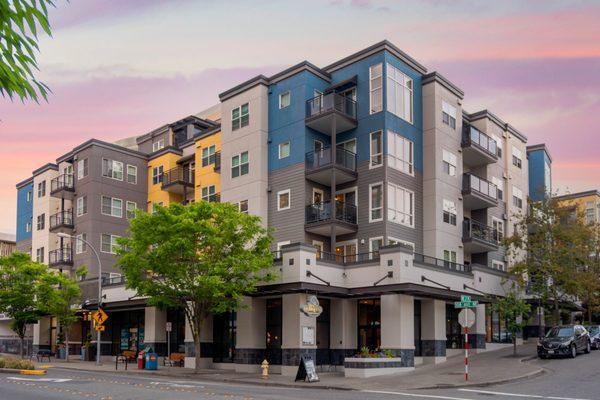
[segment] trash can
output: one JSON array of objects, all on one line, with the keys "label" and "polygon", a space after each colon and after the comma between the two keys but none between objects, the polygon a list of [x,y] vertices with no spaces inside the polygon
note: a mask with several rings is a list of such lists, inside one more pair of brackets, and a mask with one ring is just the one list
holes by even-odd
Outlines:
[{"label": "trash can", "polygon": [[144,369],[145,363],[145,350],[141,350],[138,354],[137,363],[138,369]]},{"label": "trash can", "polygon": [[146,357],[145,369],[149,370],[157,370],[158,364],[158,357],[157,353],[147,353],[145,357]]}]

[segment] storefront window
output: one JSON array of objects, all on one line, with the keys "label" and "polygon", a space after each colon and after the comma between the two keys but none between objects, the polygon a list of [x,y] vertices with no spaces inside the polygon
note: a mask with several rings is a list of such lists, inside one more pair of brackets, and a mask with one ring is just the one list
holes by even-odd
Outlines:
[{"label": "storefront window", "polygon": [[167,321],[171,323],[171,331],[169,335],[170,346],[171,352],[185,353],[185,312],[181,309],[167,309]]},{"label": "storefront window", "polygon": [[280,297],[276,299],[268,299],[266,305],[266,356],[268,363],[273,364],[280,365],[282,357],[281,349],[282,337],[282,301]]},{"label": "storefront window", "polygon": [[381,308],[379,299],[366,299],[358,301],[358,348],[367,347],[372,351],[380,348],[381,344]]},{"label": "storefront window", "polygon": [[458,321],[458,315],[461,309],[455,309],[453,305],[447,303],[446,308],[446,332],[447,340],[446,345],[447,349],[458,349],[463,348],[464,338],[461,327]]},{"label": "storefront window", "polygon": [[491,305],[486,305],[486,339],[488,342],[499,343],[512,343],[512,336],[507,330],[506,325],[506,320],[500,318],[498,313],[492,310]]},{"label": "storefront window", "polygon": [[213,318],[213,340],[214,350],[213,361],[215,362],[230,363],[234,361],[235,351],[236,329],[236,312],[228,312],[216,315]]}]

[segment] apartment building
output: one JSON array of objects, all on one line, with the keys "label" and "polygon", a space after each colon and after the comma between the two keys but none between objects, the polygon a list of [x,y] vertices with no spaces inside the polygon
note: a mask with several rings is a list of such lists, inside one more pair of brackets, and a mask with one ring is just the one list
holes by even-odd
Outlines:
[{"label": "apartment building", "polygon": [[[109,164],[110,176],[98,183],[124,185],[128,193],[110,194],[99,186],[91,197],[109,196],[87,204],[88,212],[106,207],[107,225],[93,224],[81,231],[76,217],[73,232],[90,235],[108,250],[100,234],[123,235],[128,221],[115,210],[126,208],[125,202],[146,203],[146,211],[175,202],[220,201],[237,204],[241,211],[260,216],[263,224],[273,229],[274,264],[281,269],[278,281],[259,287],[255,295],[246,299],[246,307],[234,313],[211,316],[202,335],[202,363],[208,367],[256,371],[265,357],[275,372],[294,374],[301,356],[311,355],[320,365],[339,365],[361,347],[390,350],[401,359],[396,368],[411,369],[418,363],[440,363],[464,346],[454,302],[465,294],[481,301],[471,339],[472,348],[483,349],[488,342],[509,340],[503,323],[489,308],[487,295],[502,296],[510,262],[501,246],[502,236],[510,234],[516,217],[525,212],[529,190],[529,170],[525,135],[490,111],[467,112],[462,106],[465,93],[442,75],[428,69],[386,40],[321,68],[305,61],[269,77],[260,75],[221,93],[218,106],[134,138],[102,147],[123,155]],[[121,278],[107,281],[104,304],[111,318],[103,335],[103,355],[151,344],[162,354],[167,343],[186,354],[186,367],[194,364],[190,331],[180,310],[161,310],[146,306],[145,300],[124,289]],[[76,179],[71,192],[62,190],[49,210],[70,208],[80,194]],[[78,171],[74,156],[61,157],[48,169],[50,176],[65,170],[68,159]],[[118,179],[129,165],[137,167],[137,186]],[[317,297],[321,311],[319,317],[298,311]],[[174,331],[167,337],[163,325],[171,321]],[[33,203],[33,220],[42,210]],[[32,240],[33,256],[41,242]]]},{"label": "apartment building", "polygon": [[533,201],[541,201],[545,196],[552,195],[552,167],[551,169],[552,160],[548,148],[543,144],[539,144],[526,147],[529,169],[529,198]]},{"label": "apartment building", "polygon": [[589,224],[596,223],[600,223],[600,191],[596,190],[591,190],[580,192],[567,194],[555,197],[562,206],[574,208],[572,210],[583,214],[584,222]]}]

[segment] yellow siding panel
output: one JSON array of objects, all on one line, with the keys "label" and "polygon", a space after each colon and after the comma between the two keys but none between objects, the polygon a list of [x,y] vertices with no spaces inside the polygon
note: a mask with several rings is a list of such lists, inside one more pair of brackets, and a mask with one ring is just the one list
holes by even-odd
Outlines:
[{"label": "yellow siding panel", "polygon": [[216,152],[221,152],[221,132],[219,131],[206,137],[201,138],[196,141],[195,160],[196,169],[195,170],[195,200],[197,201],[201,200],[202,187],[215,185],[216,194],[221,192],[220,179],[220,173],[214,171],[214,163],[204,167],[202,165],[202,149],[214,145],[216,148]]},{"label": "yellow siding panel", "polygon": [[168,206],[172,202],[182,202],[182,196],[180,195],[161,190],[162,183],[153,184],[152,179],[152,172],[154,167],[163,166],[163,171],[165,172],[177,166],[177,162],[181,157],[180,155],[172,153],[167,153],[148,161],[148,198],[147,211],[152,212],[152,204],[162,202],[164,206]]}]

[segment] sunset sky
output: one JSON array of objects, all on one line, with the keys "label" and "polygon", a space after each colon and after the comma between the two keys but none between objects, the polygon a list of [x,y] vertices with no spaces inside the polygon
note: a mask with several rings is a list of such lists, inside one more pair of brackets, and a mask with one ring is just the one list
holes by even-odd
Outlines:
[{"label": "sunset sky", "polygon": [[40,77],[53,91],[47,102],[37,105],[0,98],[0,231],[14,232],[16,213],[16,183],[30,176],[32,170],[55,159],[76,145],[92,137],[108,141],[139,134],[216,104],[217,94],[257,74],[271,74],[305,59],[321,67],[386,38],[431,70],[437,70],[466,92],[464,106],[470,112],[487,108],[528,136],[529,144],[546,143],[553,157],[553,187],[563,192],[600,189],[600,1],[527,1],[425,0],[421,1],[333,0],[204,0],[56,0],[57,8],[51,11],[53,38],[41,38]]}]

